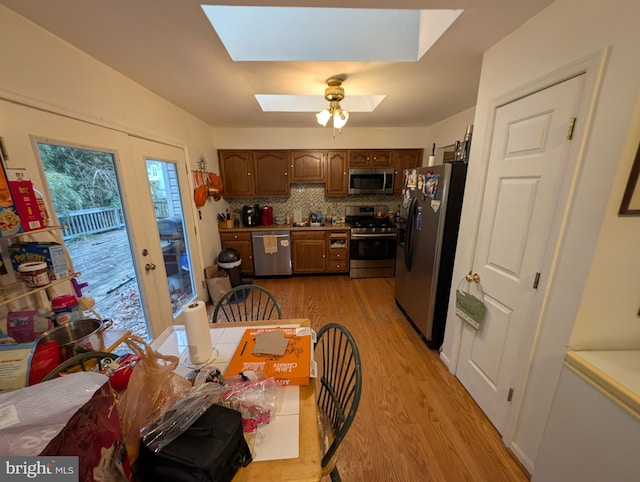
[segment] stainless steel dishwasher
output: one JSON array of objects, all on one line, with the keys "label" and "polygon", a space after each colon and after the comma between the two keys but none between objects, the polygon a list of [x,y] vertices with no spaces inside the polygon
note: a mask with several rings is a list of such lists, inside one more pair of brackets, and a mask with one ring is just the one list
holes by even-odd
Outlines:
[{"label": "stainless steel dishwasher", "polygon": [[254,271],[256,276],[267,276],[292,275],[291,246],[290,235],[290,231],[273,230],[275,231],[260,231],[252,233],[252,243],[254,266]]}]

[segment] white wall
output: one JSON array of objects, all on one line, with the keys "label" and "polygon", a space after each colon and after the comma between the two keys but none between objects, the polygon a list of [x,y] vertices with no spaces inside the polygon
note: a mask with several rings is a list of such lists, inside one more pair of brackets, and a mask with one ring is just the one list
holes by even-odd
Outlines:
[{"label": "white wall", "polygon": [[345,127],[341,133],[334,133],[332,128],[319,129],[315,128],[286,129],[272,128],[218,128],[214,130],[217,149],[331,149],[360,148],[424,148],[423,165],[426,165],[433,142],[438,147],[453,144],[464,137],[466,126],[473,124],[475,108],[473,107],[426,128],[388,128],[366,129]]},{"label": "white wall", "polygon": [[597,349],[606,350],[635,349],[640,348],[640,317],[637,313],[640,309],[640,292],[636,274],[640,272],[640,217],[622,217],[617,215],[633,162],[640,143],[640,88],[635,97],[636,105],[632,123],[627,130],[619,165],[596,249],[570,341],[570,350]]},{"label": "white wall", "polygon": [[[104,65],[46,31],[0,5],[0,57],[3,61],[3,67],[0,71],[0,97],[56,112],[125,132],[176,145],[185,149],[190,168],[196,169],[200,153],[204,153],[210,163],[208,167],[217,171],[216,155],[210,126]],[[209,201],[202,210],[201,221],[194,214],[200,234],[199,247],[205,264],[210,263],[219,252],[220,246],[215,217],[217,211]],[[32,178],[37,174],[30,168],[37,163],[31,151],[28,158],[17,156],[10,167],[28,167]],[[34,184],[42,186],[42,181],[34,178]],[[29,125],[23,125],[23,130],[29,133]],[[186,208],[193,208],[192,202]]]},{"label": "white wall", "polygon": [[[622,182],[615,181],[628,174],[630,162],[623,148],[627,145],[632,114],[640,83],[640,63],[638,59],[640,2],[584,0],[558,0],[485,53],[476,108],[469,174],[471,179],[483,179],[487,161],[482,156],[488,149],[489,136],[488,129],[489,107],[495,100],[590,56],[598,55],[611,46],[593,116],[593,122],[580,155],[582,164],[572,196],[573,205],[568,217],[551,290],[533,347],[523,346],[522,353],[532,352],[529,371],[521,373],[521,391],[514,403],[516,419],[511,434],[504,439],[529,469],[534,464],[543,429],[560,372],[563,358],[577,315],[598,308],[595,314],[577,326],[594,336],[585,337],[592,343],[599,339],[598,323],[611,323],[612,329],[606,343],[623,346],[632,338],[637,343],[640,324],[635,316],[638,305],[637,281],[638,263],[637,242],[619,243],[618,239],[637,236],[639,219],[618,220],[613,208],[622,198]],[[466,189],[460,237],[453,277],[457,279],[464,275],[472,264],[473,242],[482,196],[482,184],[470,183]],[[441,358],[455,371],[462,327],[460,321],[450,312]],[[588,295],[602,291],[627,293],[622,304],[606,311],[607,300],[597,297],[582,300],[585,286],[589,286]],[[615,266],[601,267],[611,250],[617,250]],[[602,221],[609,232],[601,234]],[[605,313],[609,314],[606,320],[599,319]],[[636,286],[632,294],[628,286]]]},{"label": "white wall", "polygon": [[340,134],[337,131],[334,138],[332,128],[319,129],[315,128],[283,129],[275,128],[215,128],[215,136],[216,144],[219,149],[233,149],[240,148],[253,149],[290,148],[311,149],[315,148],[330,149],[357,148],[423,148],[430,151],[433,142],[438,146],[449,145],[463,138],[466,126],[473,123],[475,108],[470,108],[438,123],[426,128],[379,128],[373,129],[351,128],[347,125]]},{"label": "white wall", "polygon": [[467,125],[472,125],[474,121],[475,107],[472,107],[433,125],[428,127],[426,131],[426,136],[428,149],[425,149],[425,156],[423,164],[426,167],[428,158],[431,152],[431,146],[435,143],[437,148],[453,145],[457,141],[461,141],[464,137]]},{"label": "white wall", "polygon": [[332,127],[321,128],[215,128],[215,140],[217,148],[222,149],[335,149],[358,148],[426,148],[425,128],[379,128],[373,129],[351,128],[347,125],[340,133],[336,130],[335,135]]}]

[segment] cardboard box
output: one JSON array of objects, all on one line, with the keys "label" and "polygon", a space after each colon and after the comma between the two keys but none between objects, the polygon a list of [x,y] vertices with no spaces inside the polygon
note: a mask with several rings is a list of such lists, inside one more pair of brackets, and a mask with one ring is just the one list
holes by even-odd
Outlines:
[{"label": "cardboard box", "polygon": [[33,187],[32,182],[28,180],[21,180],[17,181],[9,181],[10,189],[17,213],[24,232],[43,229],[45,226]]},{"label": "cardboard box", "polygon": [[[225,380],[236,377],[242,372],[250,370],[261,372],[261,378],[267,378],[274,377],[281,385],[307,385],[316,376],[317,368],[313,355],[312,330],[307,327],[277,327],[273,328],[250,328],[245,331],[224,375]],[[288,340],[284,355],[253,354],[256,343],[256,335],[261,332],[272,331],[279,330],[284,333],[284,337]]]},{"label": "cardboard box", "polygon": [[220,298],[232,288],[230,280],[225,271],[220,269],[216,264],[205,268],[204,272],[210,298],[213,305],[216,305]]},{"label": "cardboard box", "polygon": [[46,262],[49,270],[51,280],[66,278],[72,275],[67,259],[64,247],[58,243],[50,242],[20,242],[9,246],[9,252],[13,268],[17,272],[19,265],[26,262]]},{"label": "cardboard box", "polygon": [[0,237],[5,237],[14,235],[23,231],[23,230],[12,195],[6,171],[3,164],[0,159]]}]

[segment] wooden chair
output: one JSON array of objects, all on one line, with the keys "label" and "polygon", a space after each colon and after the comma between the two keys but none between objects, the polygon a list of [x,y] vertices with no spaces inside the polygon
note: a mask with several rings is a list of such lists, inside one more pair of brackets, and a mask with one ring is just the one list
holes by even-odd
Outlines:
[{"label": "wooden chair", "polygon": [[322,466],[322,476],[330,475],[332,481],[340,481],[341,479],[336,465],[339,447],[354,420],[360,401],[362,386],[362,374],[360,356],[357,346],[352,336],[344,326],[336,323],[331,323],[322,327],[317,334],[317,342],[315,348],[315,354],[319,367],[319,372],[316,384],[321,441],[321,447],[323,451]]},{"label": "wooden chair", "polygon": [[119,356],[119,355],[112,353],[96,351],[88,351],[90,352],[81,353],[70,358],[59,365],[49,373],[42,379],[43,382],[53,379],[61,373],[68,372],[89,371],[98,364],[98,368],[102,369],[102,364],[104,360],[116,360]]},{"label": "wooden chair", "polygon": [[275,319],[282,319],[282,311],[275,297],[267,290],[261,286],[250,284],[235,286],[220,298],[214,310],[212,322],[225,321],[231,322],[264,320]]}]

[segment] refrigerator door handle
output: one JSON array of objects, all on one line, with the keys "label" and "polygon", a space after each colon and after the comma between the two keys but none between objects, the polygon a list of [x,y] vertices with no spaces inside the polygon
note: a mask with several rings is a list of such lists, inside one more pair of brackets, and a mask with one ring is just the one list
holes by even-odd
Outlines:
[{"label": "refrigerator door handle", "polygon": [[405,267],[409,273],[411,269],[412,260],[413,242],[413,233],[415,217],[416,200],[413,198],[409,200],[409,205],[407,209],[407,219],[406,223],[405,244],[404,257]]}]

